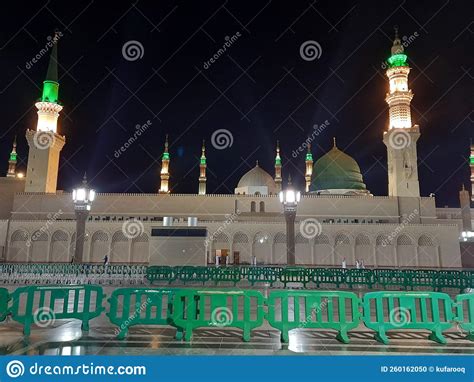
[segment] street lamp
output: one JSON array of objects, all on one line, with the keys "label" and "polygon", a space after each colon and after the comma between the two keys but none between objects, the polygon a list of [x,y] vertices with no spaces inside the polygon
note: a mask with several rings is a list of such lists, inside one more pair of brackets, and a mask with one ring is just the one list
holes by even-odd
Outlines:
[{"label": "street lamp", "polygon": [[83,251],[85,235],[85,225],[90,212],[92,203],[95,198],[95,191],[88,186],[87,181],[86,174],[85,174],[81,185],[77,188],[73,189],[72,196],[76,219],[76,235],[75,250],[73,260],[76,263],[82,263],[83,259]]},{"label": "street lamp", "polygon": [[286,223],[287,241],[287,264],[291,265],[295,265],[295,221],[297,205],[299,202],[301,197],[301,193],[293,188],[291,184],[291,176],[288,181],[288,185],[287,188],[279,193],[280,202],[281,202],[283,206]]}]

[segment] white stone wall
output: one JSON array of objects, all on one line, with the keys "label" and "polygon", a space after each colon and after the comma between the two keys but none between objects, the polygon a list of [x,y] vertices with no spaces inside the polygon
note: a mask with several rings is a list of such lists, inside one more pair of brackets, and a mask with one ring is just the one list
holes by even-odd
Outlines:
[{"label": "white stone wall", "polygon": [[[458,237],[459,233],[457,225],[403,224],[322,224],[318,235],[310,239],[305,238],[300,231],[300,222],[296,226],[296,260],[298,264],[331,265],[339,266],[345,257],[348,265],[353,265],[357,259],[363,260],[367,266],[444,267],[448,268],[461,266],[461,261]],[[206,222],[200,221],[199,226],[207,227],[209,239],[207,249],[208,261],[213,264],[215,249],[229,249],[231,256],[229,261],[234,262],[233,253],[240,252],[240,263],[250,263],[254,255],[260,264],[286,264],[286,231],[284,222],[257,222],[223,221]],[[5,261],[20,262],[26,261],[35,262],[51,261],[60,262],[69,262],[75,247],[75,221],[65,221],[38,220],[34,221],[11,221],[8,230],[8,252]],[[125,236],[123,230],[123,222],[87,222],[86,229],[87,234],[84,250],[84,262],[102,262],[106,253],[111,263],[149,263],[149,240],[152,227],[160,227],[161,223],[142,222],[143,228],[142,234],[132,239]],[[4,231],[6,238],[7,221],[0,221],[0,232]]]}]

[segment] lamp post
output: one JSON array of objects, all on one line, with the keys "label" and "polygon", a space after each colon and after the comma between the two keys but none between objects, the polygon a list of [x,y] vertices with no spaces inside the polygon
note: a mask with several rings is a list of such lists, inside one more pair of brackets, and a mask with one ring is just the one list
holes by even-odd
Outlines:
[{"label": "lamp post", "polygon": [[75,250],[73,260],[74,263],[82,263],[83,259],[83,251],[85,235],[85,225],[90,212],[92,203],[95,198],[95,191],[88,186],[86,176],[85,174],[81,185],[73,190],[72,197],[74,203],[74,207],[76,219],[76,233]]},{"label": "lamp post", "polygon": [[289,178],[288,184],[287,188],[279,193],[280,202],[281,202],[283,206],[286,223],[286,228],[287,236],[286,234],[287,246],[287,265],[295,265],[295,221],[297,205],[299,202],[301,197],[301,193],[295,190],[291,185],[291,178]]}]

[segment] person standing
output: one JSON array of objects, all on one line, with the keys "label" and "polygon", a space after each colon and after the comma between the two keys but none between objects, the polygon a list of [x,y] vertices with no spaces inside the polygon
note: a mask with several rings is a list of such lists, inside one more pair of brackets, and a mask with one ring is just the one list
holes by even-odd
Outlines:
[{"label": "person standing", "polygon": [[343,257],[342,264],[342,268],[345,269],[346,269],[347,265],[346,263],[346,259],[344,258]]}]

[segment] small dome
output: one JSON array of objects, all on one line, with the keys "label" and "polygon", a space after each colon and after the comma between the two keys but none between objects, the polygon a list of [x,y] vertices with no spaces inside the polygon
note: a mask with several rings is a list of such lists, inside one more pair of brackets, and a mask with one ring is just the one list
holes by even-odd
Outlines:
[{"label": "small dome", "polygon": [[354,159],[337,148],[334,143],[334,147],[327,153],[315,162],[313,169],[313,173],[310,191],[314,192],[333,193],[340,193],[344,194],[359,193],[368,194],[360,169],[357,163]]},{"label": "small dome", "polygon": [[267,187],[267,194],[276,194],[276,185],[274,180],[270,174],[269,174],[259,166],[257,161],[256,166],[243,175],[239,182],[237,187],[238,189],[242,188],[263,187]]}]

